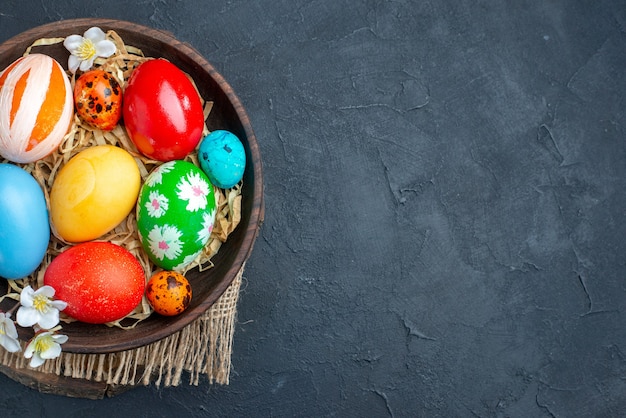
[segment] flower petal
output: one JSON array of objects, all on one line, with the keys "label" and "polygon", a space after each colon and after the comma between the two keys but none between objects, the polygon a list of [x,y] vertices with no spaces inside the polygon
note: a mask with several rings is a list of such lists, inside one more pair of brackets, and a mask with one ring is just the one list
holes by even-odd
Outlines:
[{"label": "flower petal", "polygon": [[64,310],[67,306],[67,302],[60,300],[54,300],[50,302],[50,306],[59,310],[60,311]]},{"label": "flower petal", "polygon": [[59,311],[56,309],[49,309],[45,314],[41,315],[37,323],[42,329],[50,329],[56,326],[59,322]]},{"label": "flower petal", "polygon": [[36,291],[35,291],[34,295],[39,295],[41,294],[49,298],[53,297],[55,293],[55,289],[52,287],[48,285],[44,285]]},{"label": "flower petal", "polygon": [[0,346],[1,346],[7,351],[12,353],[17,352],[21,350],[21,347],[18,341],[14,338],[10,338],[9,336],[5,335],[0,335]]},{"label": "flower petal", "polygon": [[105,58],[109,57],[115,53],[116,52],[116,48],[115,44],[111,41],[107,40],[102,40],[95,43],[96,55],[100,57],[105,57]]},{"label": "flower petal", "polygon": [[25,306],[21,306],[17,312],[16,319],[18,324],[23,327],[29,327],[37,323],[40,319],[40,315],[38,311],[34,308]]},{"label": "flower petal", "polygon": [[70,55],[68,59],[68,67],[71,72],[74,73],[77,71],[81,62],[79,58],[73,55]]},{"label": "flower petal", "polygon": [[42,365],[45,361],[39,354],[40,353],[33,353],[29,366],[32,368],[36,368]]},{"label": "flower petal", "polygon": [[58,343],[58,344],[62,344],[68,341],[68,336],[66,335],[58,334],[54,334],[52,337],[54,341]]},{"label": "flower petal", "polygon": [[20,295],[20,301],[21,305],[27,307],[31,307],[33,306],[33,302],[34,292],[31,286],[26,286],[22,291]]},{"label": "flower petal", "polygon": [[85,60],[81,62],[79,67],[81,71],[86,71],[90,70],[93,64],[94,60],[95,57],[92,58],[88,60]]},{"label": "flower petal", "polygon": [[7,320],[3,321],[4,325],[4,330],[7,336],[8,336],[15,339],[19,337],[18,336],[17,330],[13,321],[9,319],[9,315],[7,313]]},{"label": "flower petal", "polygon": [[71,53],[74,53],[80,46],[83,43],[84,39],[82,36],[78,35],[69,35],[71,36],[66,37],[63,43],[64,47]]},{"label": "flower petal", "polygon": [[44,351],[39,354],[41,358],[46,359],[52,359],[57,357],[61,354],[62,350],[60,345],[55,343],[51,345],[48,349]]},{"label": "flower petal", "polygon": [[84,33],[84,38],[85,38],[89,39],[95,43],[102,40],[106,39],[106,34],[98,27],[93,27],[89,29]]},{"label": "flower petal", "polygon": [[24,357],[27,358],[27,359],[32,357],[35,351],[35,348],[34,339],[30,341],[29,342],[26,347],[24,353]]}]

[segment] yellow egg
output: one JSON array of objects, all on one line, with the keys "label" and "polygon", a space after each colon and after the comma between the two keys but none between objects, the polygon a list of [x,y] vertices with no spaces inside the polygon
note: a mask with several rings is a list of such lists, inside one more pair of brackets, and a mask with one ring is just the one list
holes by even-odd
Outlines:
[{"label": "yellow egg", "polygon": [[140,187],[140,176],[138,167],[134,159],[126,150],[110,145],[103,145],[86,149],[75,156],[59,171],[50,191],[50,209],[53,228],[60,237],[69,242],[82,242],[96,239],[110,231],[123,221],[135,206]]}]

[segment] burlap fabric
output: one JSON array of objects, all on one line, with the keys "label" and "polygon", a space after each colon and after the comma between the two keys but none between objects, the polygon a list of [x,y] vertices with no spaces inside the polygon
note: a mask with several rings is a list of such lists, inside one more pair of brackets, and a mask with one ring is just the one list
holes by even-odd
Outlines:
[{"label": "burlap fabric", "polygon": [[[210,383],[228,384],[231,365],[232,346],[236,315],[236,308],[244,267],[226,291],[208,311],[195,321],[177,333],[149,345],[126,351],[108,354],[83,354],[63,353],[57,359],[49,360],[35,371],[43,374],[62,376],[86,381],[103,382],[107,385],[129,387],[140,385],[177,386],[181,383],[184,372],[188,372],[190,385],[198,385],[200,376],[205,375]],[[16,371],[29,369],[28,362],[21,353],[9,353],[0,347],[0,364],[6,369]]]}]

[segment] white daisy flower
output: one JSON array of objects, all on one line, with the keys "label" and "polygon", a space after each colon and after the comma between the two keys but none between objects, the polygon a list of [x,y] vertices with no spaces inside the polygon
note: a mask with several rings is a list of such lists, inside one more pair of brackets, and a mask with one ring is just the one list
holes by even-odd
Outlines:
[{"label": "white daisy flower", "polygon": [[207,197],[209,193],[209,189],[210,185],[203,179],[199,173],[189,173],[185,179],[184,177],[177,186],[178,191],[177,194],[180,199],[188,202],[186,208],[188,211],[195,212],[200,209],[204,209],[207,204]]},{"label": "white daisy flower", "polygon": [[202,227],[198,233],[197,241],[202,243],[203,247],[207,243],[209,239],[213,229],[215,211],[211,211],[210,213],[204,213],[202,221]]},{"label": "white daisy flower", "polygon": [[148,235],[148,242],[150,250],[159,260],[163,260],[165,258],[173,260],[179,257],[182,251],[183,242],[180,239],[182,233],[175,227],[168,225],[161,226],[155,225]]},{"label": "white daisy flower", "polygon": [[156,218],[159,218],[165,214],[168,210],[169,202],[166,196],[153,190],[149,193],[148,200],[145,205],[149,216]]},{"label": "white daisy flower", "polygon": [[145,182],[148,186],[153,186],[156,184],[162,184],[162,178],[163,174],[170,172],[174,167],[176,161],[171,161],[166,163],[162,164],[153,170],[147,178]]},{"label": "white daisy flower", "polygon": [[182,270],[188,265],[196,259],[200,252],[197,252],[197,253],[186,256],[182,262],[173,268],[174,271],[180,271]]}]

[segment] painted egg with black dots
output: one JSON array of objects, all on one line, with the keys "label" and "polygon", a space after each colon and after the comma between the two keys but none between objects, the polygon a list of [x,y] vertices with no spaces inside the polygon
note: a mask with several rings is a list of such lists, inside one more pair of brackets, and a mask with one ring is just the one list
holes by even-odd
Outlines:
[{"label": "painted egg with black dots", "polygon": [[85,72],[76,81],[74,89],[74,101],[76,112],[81,120],[92,127],[106,131],[113,130],[121,118],[122,112],[122,89],[120,85],[113,75],[103,70],[93,70]]},{"label": "painted egg with black dots", "polygon": [[192,294],[192,288],[185,276],[177,272],[171,271],[162,271],[153,275],[148,282],[146,286],[146,297],[155,312],[164,316],[175,316],[180,314],[185,311],[191,302]]}]

